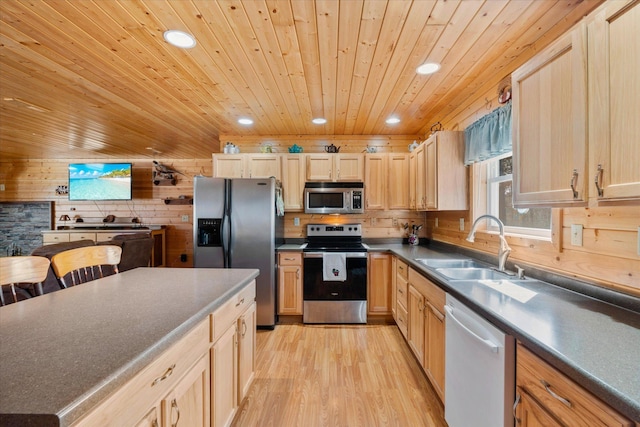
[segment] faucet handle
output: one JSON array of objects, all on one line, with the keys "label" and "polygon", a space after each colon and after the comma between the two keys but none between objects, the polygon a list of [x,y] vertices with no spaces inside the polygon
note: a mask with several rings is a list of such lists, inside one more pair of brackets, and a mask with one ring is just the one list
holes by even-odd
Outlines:
[{"label": "faucet handle", "polygon": [[524,269],[517,265],[514,265],[517,271],[517,278],[521,280],[525,279],[524,273]]}]

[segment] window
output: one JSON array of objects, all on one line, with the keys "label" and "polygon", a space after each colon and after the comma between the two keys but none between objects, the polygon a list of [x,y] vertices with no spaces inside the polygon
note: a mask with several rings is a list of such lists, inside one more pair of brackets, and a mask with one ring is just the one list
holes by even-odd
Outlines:
[{"label": "window", "polygon": [[[508,153],[487,161],[487,209],[488,213],[497,217],[503,222],[507,233],[550,238],[551,220],[551,208],[536,208],[514,209],[512,198],[512,154]],[[492,221],[488,221],[488,230],[498,231],[498,226]]]}]

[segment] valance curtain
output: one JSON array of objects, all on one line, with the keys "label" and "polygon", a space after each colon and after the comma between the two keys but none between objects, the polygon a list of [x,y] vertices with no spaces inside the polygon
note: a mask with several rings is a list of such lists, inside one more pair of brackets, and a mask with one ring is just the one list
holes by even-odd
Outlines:
[{"label": "valance curtain", "polygon": [[495,157],[512,150],[511,125],[511,100],[502,107],[501,107],[484,116],[469,126],[465,130],[465,165]]}]

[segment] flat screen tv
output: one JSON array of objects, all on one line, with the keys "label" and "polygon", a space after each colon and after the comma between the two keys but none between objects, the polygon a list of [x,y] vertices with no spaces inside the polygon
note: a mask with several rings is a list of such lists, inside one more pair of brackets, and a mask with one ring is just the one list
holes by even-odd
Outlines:
[{"label": "flat screen tv", "polygon": [[92,200],[96,201],[119,200],[132,200],[132,163],[74,163],[69,165],[69,186],[68,190],[69,200],[82,201]]}]

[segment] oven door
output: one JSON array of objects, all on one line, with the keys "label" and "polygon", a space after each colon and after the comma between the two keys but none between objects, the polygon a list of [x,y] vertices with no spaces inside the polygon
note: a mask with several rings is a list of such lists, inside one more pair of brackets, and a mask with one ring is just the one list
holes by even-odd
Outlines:
[{"label": "oven door", "polygon": [[303,264],[304,268],[303,293],[303,323],[331,323],[338,324],[367,323],[367,252],[346,252],[346,281],[323,281],[323,252],[305,252]]}]

